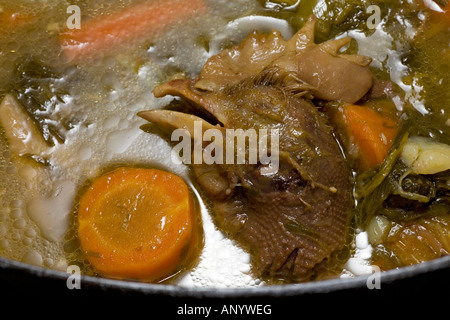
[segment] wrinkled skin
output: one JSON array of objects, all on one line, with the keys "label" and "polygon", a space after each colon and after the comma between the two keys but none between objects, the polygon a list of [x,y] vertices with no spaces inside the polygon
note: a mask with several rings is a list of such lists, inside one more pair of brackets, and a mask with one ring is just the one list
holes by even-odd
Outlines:
[{"label": "wrinkled skin", "polygon": [[269,175],[262,174],[263,164],[194,164],[194,172],[200,185],[213,204],[215,220],[218,226],[245,247],[252,255],[254,270],[259,277],[300,282],[318,278],[327,273],[327,265],[331,256],[345,246],[350,227],[349,223],[352,204],[350,174],[338,145],[324,119],[312,103],[312,99],[337,100],[353,103],[365,95],[372,85],[372,75],[367,67],[371,60],[361,56],[338,55],[339,48],[349,42],[348,38],[331,41],[318,45],[313,42],[315,20],[313,16],[291,40],[285,41],[277,31],[264,36],[254,32],[240,45],[224,51],[210,58],[197,79],[180,79],[167,82],[155,88],[153,92],[156,97],[168,95],[178,96],[187,103],[211,115],[218,124],[214,125],[196,116],[168,110],[141,111],[140,116],[156,124],[173,129],[184,128],[191,132],[195,120],[203,121],[203,129],[216,128],[223,130],[227,128],[245,129],[276,128],[280,129],[280,166],[277,173]]}]

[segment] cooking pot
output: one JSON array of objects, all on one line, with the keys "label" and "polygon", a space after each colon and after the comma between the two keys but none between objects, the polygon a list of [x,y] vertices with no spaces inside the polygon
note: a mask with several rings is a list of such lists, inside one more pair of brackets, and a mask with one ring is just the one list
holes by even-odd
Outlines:
[{"label": "cooking pot", "polygon": [[103,298],[141,298],[148,299],[154,303],[158,301],[172,302],[175,307],[198,303],[206,304],[241,303],[268,303],[294,307],[293,300],[300,303],[310,299],[351,299],[358,300],[376,297],[428,297],[434,294],[442,294],[442,290],[450,284],[450,256],[445,256],[438,259],[415,265],[381,272],[376,274],[354,277],[325,280],[305,283],[265,286],[254,288],[202,288],[184,287],[173,285],[144,283],[140,282],[110,279],[81,275],[78,282],[72,282],[69,278],[71,274],[14,261],[0,257],[0,288],[3,297],[11,297],[19,295],[45,299],[59,299],[92,297]]}]

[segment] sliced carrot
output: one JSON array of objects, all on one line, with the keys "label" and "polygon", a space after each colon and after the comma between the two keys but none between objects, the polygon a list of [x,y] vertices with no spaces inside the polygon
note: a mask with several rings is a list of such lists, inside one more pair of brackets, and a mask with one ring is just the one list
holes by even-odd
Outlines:
[{"label": "sliced carrot", "polygon": [[65,59],[77,61],[86,57],[106,52],[124,43],[144,37],[150,38],[155,36],[168,27],[176,22],[185,21],[189,18],[206,12],[206,5],[204,0],[154,0],[140,3],[131,6],[110,15],[97,18],[81,23],[81,28],[70,30],[60,35],[60,41]]},{"label": "sliced carrot", "polygon": [[186,183],[178,175],[156,169],[133,168],[121,167],[96,179],[82,197],[79,205],[78,218],[79,227],[78,232],[81,248],[86,254],[88,260],[101,275],[117,278],[137,279],[147,281],[158,281],[173,275],[195,257],[199,243],[198,231],[195,212],[191,195]]},{"label": "sliced carrot", "polygon": [[354,143],[358,150],[357,159],[362,170],[365,170],[374,167],[382,163],[388,153],[390,148],[397,133],[398,128],[395,120],[378,112],[371,108],[357,105],[346,105],[343,110],[343,118],[347,132],[349,136],[349,140]]}]

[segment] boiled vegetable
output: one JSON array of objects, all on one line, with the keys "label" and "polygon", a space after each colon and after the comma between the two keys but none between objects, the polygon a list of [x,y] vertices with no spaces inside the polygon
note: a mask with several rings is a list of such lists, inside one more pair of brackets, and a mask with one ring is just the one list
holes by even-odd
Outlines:
[{"label": "boiled vegetable", "polygon": [[450,254],[450,240],[449,236],[450,230],[450,214],[431,219],[419,219],[414,221],[403,223],[398,223],[393,225],[392,230],[383,243],[382,247],[397,259],[397,264],[393,267],[398,267],[415,264],[431,260],[446,255]]},{"label": "boiled vegetable", "polygon": [[359,201],[358,211],[359,213],[357,217],[359,223],[366,226],[374,215],[383,215],[395,221],[409,221],[423,217],[425,218],[438,216],[450,212],[450,199],[448,194],[449,186],[437,186],[435,175],[418,175],[411,172],[410,168],[404,165],[402,161],[396,161],[394,167],[386,177],[372,191]]},{"label": "boiled vegetable", "polygon": [[366,230],[367,232],[368,239],[371,245],[375,246],[383,242],[386,238],[391,228],[392,224],[391,220],[382,215],[375,215],[371,220]]},{"label": "boiled vegetable", "polygon": [[23,107],[29,117],[33,120],[44,139],[50,147],[65,141],[66,131],[76,124],[71,120],[67,114],[63,117],[60,112],[61,106],[65,104],[65,99],[69,94],[62,86],[64,83],[64,77],[48,66],[32,58],[26,58],[17,65],[9,83],[8,91],[14,96]]},{"label": "boiled vegetable", "polygon": [[0,105],[0,123],[3,128],[8,140],[10,151],[18,155],[36,155],[40,156],[47,152],[49,148],[35,124],[33,120],[13,96],[7,93]]},{"label": "boiled vegetable", "polygon": [[174,174],[156,169],[133,168],[121,167],[96,179],[82,197],[79,205],[78,216],[79,229],[78,233],[82,249],[90,262],[100,274],[111,277],[138,279],[148,281],[159,281],[174,274],[194,257],[195,249],[200,245],[197,224],[193,201],[189,190],[183,179]]},{"label": "boiled vegetable", "polygon": [[350,142],[353,142],[358,149],[356,157],[360,167],[365,170],[375,167],[383,162],[387,155],[398,130],[396,120],[382,114],[370,108],[356,105],[346,105],[343,110],[343,116]]},{"label": "boiled vegetable", "polygon": [[[432,117],[426,117],[413,112],[407,117],[401,117],[399,124],[399,130],[391,149],[382,165],[357,175],[354,194],[358,203],[356,221],[365,228],[375,215],[383,215],[394,221],[401,222],[410,221],[421,218],[433,218],[450,212],[450,183],[449,185],[450,169],[432,174],[420,174],[412,170],[402,158],[406,156],[403,151],[408,142],[415,140],[410,138],[412,132],[422,136],[434,136],[433,143],[438,143],[439,146],[448,144],[447,128]],[[421,138],[428,142],[432,140],[428,138]]]},{"label": "boiled vegetable", "polygon": [[66,59],[78,61],[88,56],[93,56],[102,54],[126,42],[144,37],[153,37],[174,23],[185,21],[194,16],[206,12],[206,5],[203,0],[169,0],[165,1],[159,0],[143,2],[126,8],[113,14],[93,19],[82,23],[80,29],[69,30],[60,35],[61,46]]},{"label": "boiled vegetable", "polygon": [[401,158],[406,165],[411,168],[411,171],[418,174],[434,174],[440,172],[445,171],[450,169],[450,146],[446,144],[435,141],[429,138],[415,136],[409,138],[402,151]]}]

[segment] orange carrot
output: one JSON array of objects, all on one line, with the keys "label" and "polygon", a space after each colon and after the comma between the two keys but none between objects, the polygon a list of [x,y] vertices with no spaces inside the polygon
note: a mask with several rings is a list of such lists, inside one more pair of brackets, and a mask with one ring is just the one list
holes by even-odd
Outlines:
[{"label": "orange carrot", "polygon": [[357,159],[360,164],[362,169],[369,169],[382,163],[386,156],[390,148],[398,130],[397,123],[394,119],[383,115],[371,108],[357,105],[346,105],[343,110],[344,123],[351,142],[355,144],[358,149],[358,154]]},{"label": "orange carrot", "polygon": [[190,192],[186,184],[179,176],[162,170],[122,167],[106,174],[96,180],[81,198],[78,214],[79,227],[78,231],[81,247],[90,262],[99,273],[105,276],[117,278],[138,279],[146,281],[159,281],[176,273],[178,269],[192,259],[199,240],[195,212]]},{"label": "orange carrot", "polygon": [[177,22],[184,21],[193,16],[201,14],[206,12],[206,5],[204,0],[154,0],[136,4],[108,16],[96,18],[81,23],[81,28],[70,30],[60,35],[60,41],[65,59],[78,61],[88,56],[106,52],[124,43],[144,37],[151,37],[158,34]]}]

